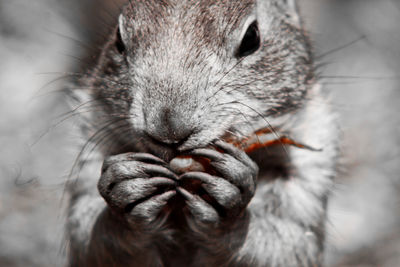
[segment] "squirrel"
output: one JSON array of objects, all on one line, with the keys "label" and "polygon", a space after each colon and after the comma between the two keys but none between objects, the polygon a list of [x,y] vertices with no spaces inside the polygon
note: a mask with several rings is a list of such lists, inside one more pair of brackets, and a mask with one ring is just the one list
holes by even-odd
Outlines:
[{"label": "squirrel", "polygon": [[[294,0],[192,1],[164,0],[132,0],[124,7],[113,32],[103,49],[96,65],[75,83],[80,87],[69,92],[76,111],[80,111],[82,135],[88,140],[78,163],[79,173],[68,187],[70,198],[66,230],[69,241],[69,266],[322,266],[323,260],[327,204],[337,166],[339,132],[335,114],[319,87],[313,59],[313,51]],[[303,149],[283,144],[264,148],[248,153],[226,141],[225,135],[243,138],[266,126],[275,137],[287,136],[320,150]],[[214,171],[176,173],[169,163],[179,155],[207,158]],[[187,185],[200,183],[196,190]]]}]

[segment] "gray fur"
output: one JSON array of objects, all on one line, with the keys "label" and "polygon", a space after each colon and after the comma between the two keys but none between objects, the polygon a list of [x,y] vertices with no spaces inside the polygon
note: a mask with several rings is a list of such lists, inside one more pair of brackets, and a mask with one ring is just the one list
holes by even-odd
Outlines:
[{"label": "gray fur", "polygon": [[[70,266],[318,266],[322,264],[326,207],[336,166],[338,132],[333,115],[315,80],[312,53],[308,39],[302,27],[293,1],[273,0],[215,1],[137,0],[126,6],[119,20],[121,36],[126,49],[121,55],[115,45],[116,32],[104,48],[97,66],[79,82],[83,90],[71,93],[79,96],[77,105],[86,106],[91,112],[85,115],[84,134],[95,135],[88,144],[93,149],[84,149],[78,182],[70,186],[71,200],[67,230],[70,240]],[[237,136],[247,136],[255,130],[269,125],[297,140],[323,150],[318,152],[289,147],[262,150],[249,156],[219,140],[227,130]],[[204,189],[218,203],[205,201],[202,197],[181,188],[179,177],[167,170],[167,162],[175,156],[177,151],[192,151],[208,157],[219,173],[216,177],[203,173],[189,173],[181,179],[202,180]],[[263,44],[256,53],[244,58],[235,58],[235,52],[241,41],[244,32],[253,19],[257,19]],[[205,148],[209,143],[221,148],[223,153]],[[178,144],[175,150],[159,143]],[[310,99],[320,104],[309,105]]]}]

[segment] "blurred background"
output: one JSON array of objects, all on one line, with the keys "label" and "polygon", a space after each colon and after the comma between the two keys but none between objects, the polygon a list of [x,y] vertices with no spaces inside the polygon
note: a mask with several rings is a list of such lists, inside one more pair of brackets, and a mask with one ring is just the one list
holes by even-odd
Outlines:
[{"label": "blurred background", "polygon": [[[63,193],[64,185],[77,154],[75,141],[73,117],[68,112],[64,97],[60,92],[71,75],[93,62],[109,30],[115,22],[116,15],[123,0],[0,0],[0,266],[63,266],[66,242],[63,231],[65,216],[66,197]],[[340,173],[330,202],[327,244],[327,266],[400,266],[400,29],[400,0],[299,0],[304,21],[314,42],[316,58],[322,83],[332,99],[332,107],[339,113],[342,130],[342,154]]]}]

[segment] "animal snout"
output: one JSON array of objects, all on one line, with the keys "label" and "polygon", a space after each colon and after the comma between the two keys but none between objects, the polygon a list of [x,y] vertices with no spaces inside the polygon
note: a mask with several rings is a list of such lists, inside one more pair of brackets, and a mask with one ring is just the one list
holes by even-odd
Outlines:
[{"label": "animal snout", "polygon": [[150,138],[154,142],[166,146],[177,148],[186,142],[193,133],[194,131],[193,127],[190,124],[190,120],[189,120],[178,112],[174,111],[170,108],[166,107],[161,109],[157,114],[151,115],[146,118],[146,133]]}]

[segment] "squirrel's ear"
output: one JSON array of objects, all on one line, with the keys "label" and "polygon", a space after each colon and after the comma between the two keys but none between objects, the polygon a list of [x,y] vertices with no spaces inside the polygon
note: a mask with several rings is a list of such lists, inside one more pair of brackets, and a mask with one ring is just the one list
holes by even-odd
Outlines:
[{"label": "squirrel's ear", "polygon": [[124,15],[122,13],[119,17],[118,21],[119,23],[119,31],[121,35],[121,37],[123,40],[127,40],[128,38],[125,28],[126,28],[126,19]]},{"label": "squirrel's ear", "polygon": [[301,25],[301,20],[299,14],[298,6],[297,4],[297,0],[282,0],[285,6],[286,6],[287,14],[289,17],[293,24],[300,27]]}]

